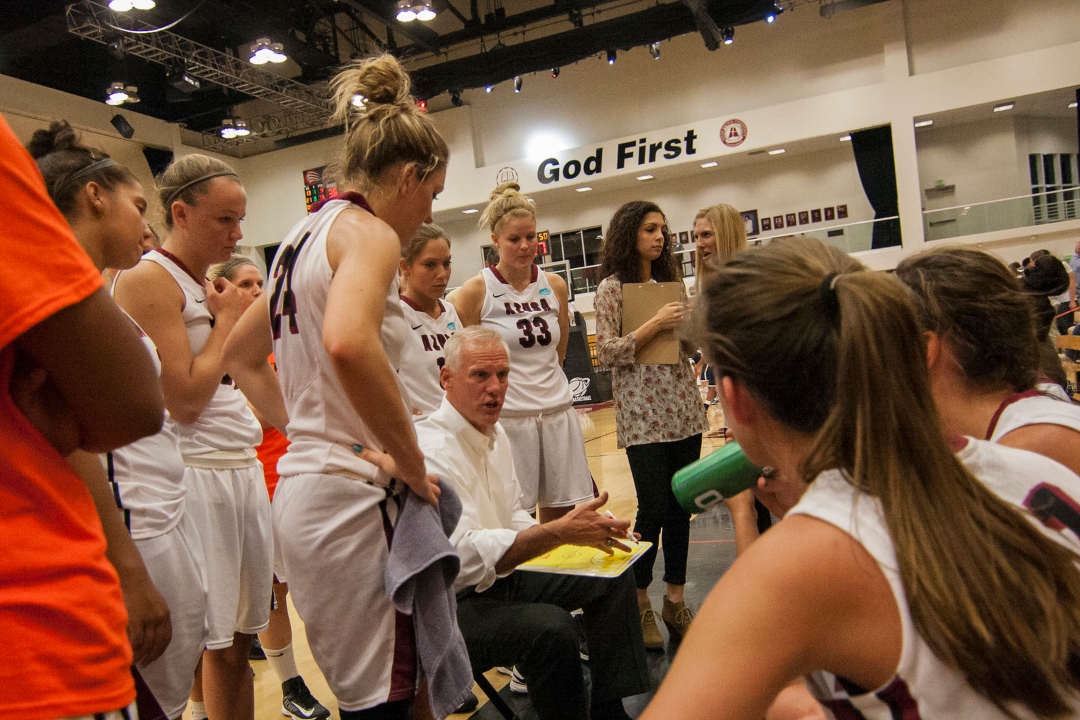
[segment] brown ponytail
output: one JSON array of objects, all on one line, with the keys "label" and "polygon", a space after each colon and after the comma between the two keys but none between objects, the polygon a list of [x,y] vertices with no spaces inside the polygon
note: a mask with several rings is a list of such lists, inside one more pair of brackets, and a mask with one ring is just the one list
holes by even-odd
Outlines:
[{"label": "brown ponytail", "polygon": [[931,398],[922,335],[908,291],[892,277],[870,271],[849,256],[814,239],[775,240],[763,248],[739,254],[717,272],[705,288],[695,317],[704,350],[717,373],[738,378],[785,426],[817,436],[800,472],[807,482],[828,469],[840,469],[858,490],[881,501],[913,622],[923,639],[944,663],[962,673],[970,685],[1009,715],[1017,704],[1044,718],[1067,716],[1077,699],[1076,666],[1080,657],[1080,575],[1075,554],[1043,535],[1020,513],[993,494],[952,455]]},{"label": "brown ponytail", "polygon": [[417,107],[410,93],[411,84],[408,74],[393,56],[385,54],[351,62],[333,78],[330,83],[335,109],[334,119],[344,123],[346,140],[343,158],[336,164],[344,180],[368,194],[377,188],[384,172],[403,163],[416,165],[419,178],[423,180],[447,163],[449,152],[447,145],[429,117]]}]

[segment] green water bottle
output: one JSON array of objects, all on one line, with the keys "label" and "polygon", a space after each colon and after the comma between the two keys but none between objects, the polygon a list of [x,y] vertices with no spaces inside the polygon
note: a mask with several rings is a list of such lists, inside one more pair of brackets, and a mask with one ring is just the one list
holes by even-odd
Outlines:
[{"label": "green water bottle", "polygon": [[737,442],[731,441],[721,448],[681,469],[674,474],[672,482],[673,493],[684,510],[691,513],[701,513],[725,499],[755,486],[757,479],[762,473],[762,468],[757,466],[748,459]]}]

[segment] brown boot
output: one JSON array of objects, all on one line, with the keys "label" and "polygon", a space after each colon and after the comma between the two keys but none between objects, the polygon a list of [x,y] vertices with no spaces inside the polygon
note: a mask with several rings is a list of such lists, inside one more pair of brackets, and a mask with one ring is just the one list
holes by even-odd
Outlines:
[{"label": "brown boot", "polygon": [[687,607],[684,602],[674,603],[665,595],[661,614],[661,618],[665,624],[672,636],[678,636],[680,639],[684,637],[690,626],[694,617],[694,612]]},{"label": "brown boot", "polygon": [[658,614],[652,609],[650,600],[646,599],[643,604],[639,602],[640,620],[645,649],[650,650],[663,650],[664,646],[664,642],[656,620]]}]

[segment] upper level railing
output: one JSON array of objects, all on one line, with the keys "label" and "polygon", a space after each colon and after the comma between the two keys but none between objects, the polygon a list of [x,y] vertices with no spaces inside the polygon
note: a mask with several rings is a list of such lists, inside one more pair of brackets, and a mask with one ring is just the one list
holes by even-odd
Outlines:
[{"label": "upper level railing", "polygon": [[1080,218],[1080,185],[1067,185],[1054,190],[940,209],[924,211],[924,228],[926,240],[933,241],[989,232],[1041,225]]}]

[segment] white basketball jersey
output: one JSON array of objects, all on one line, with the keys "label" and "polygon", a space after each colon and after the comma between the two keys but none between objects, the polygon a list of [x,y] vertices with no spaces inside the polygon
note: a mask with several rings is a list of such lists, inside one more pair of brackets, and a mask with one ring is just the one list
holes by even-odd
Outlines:
[{"label": "white basketball jersey", "polygon": [[[255,457],[254,447],[262,441],[261,426],[247,405],[245,397],[228,378],[224,377],[207,406],[194,423],[184,425],[170,418],[178,437],[181,453],[186,457],[195,457],[223,451],[241,453]],[[207,308],[205,287],[172,257],[159,249],[146,254],[142,260],[156,263],[169,272],[184,293],[185,299],[182,317],[187,330],[192,356],[199,355],[206,343],[213,328],[213,317]]]},{"label": "white basketball jersey", "polygon": [[493,265],[480,271],[486,285],[480,323],[497,330],[510,349],[510,373],[503,411],[504,415],[533,414],[568,406],[572,397],[568,382],[558,360],[557,349],[561,336],[559,321],[560,306],[548,281],[546,274],[533,264],[531,283],[520,293],[502,278]]},{"label": "white basketball jersey", "polygon": [[1070,401],[1065,401],[1043,394],[1036,390],[1030,390],[1007,399],[998,410],[987,431],[987,439],[995,442],[1014,430],[1027,425],[1044,424],[1060,425],[1076,431],[1080,433],[1080,407],[1073,405]]},{"label": "white basketball jersey", "polygon": [[[832,719],[858,718],[869,720],[891,720],[895,718],[941,718],[1003,720],[1009,717],[968,684],[962,674],[948,667],[936,656],[915,629],[899,572],[894,548],[878,499],[858,494],[837,470],[820,474],[790,513],[812,516],[832,524],[853,537],[870,553],[887,579],[899,609],[902,626],[902,653],[896,676],[884,687],[867,690],[828,672],[818,671],[807,676],[807,685]],[[996,495],[1029,518],[1033,525],[1053,540],[1080,554],[1080,539],[1073,530],[1064,527],[1058,517],[1074,516],[1080,496],[1080,478],[1063,466],[1043,456],[987,442],[964,438],[968,442],[955,456]],[[1017,717],[1029,718],[1032,714],[1018,710]],[[1069,717],[1080,717],[1080,704]]]},{"label": "white basketball jersey", "polygon": [[402,312],[411,332],[399,372],[400,377],[409,392],[413,408],[421,412],[413,416],[414,421],[419,421],[438,409],[445,394],[439,379],[439,374],[444,362],[443,348],[450,335],[462,327],[454,305],[437,301],[442,312],[438,318],[434,318],[418,308],[406,296],[400,296]]},{"label": "white basketball jersey", "polygon": [[[183,514],[186,491],[183,482],[184,465],[175,428],[166,409],[164,425],[159,432],[101,456],[118,506],[123,512],[125,522],[133,539],[142,540],[163,535],[177,525]],[[161,365],[156,345],[139,327],[139,333],[160,377]]]},{"label": "white basketball jersey", "polygon": [[[324,347],[322,336],[327,297],[333,275],[327,256],[327,237],[332,224],[341,212],[354,205],[347,199],[334,199],[296,225],[281,244],[271,270],[269,300],[274,336],[274,351],[278,374],[289,416],[287,431],[290,446],[277,465],[280,476],[308,473],[357,475],[386,484],[389,478],[376,467],[360,459],[351,448],[356,444],[382,451],[382,446],[352,406]],[[398,297],[398,282],[396,276],[387,295],[381,334],[383,347],[395,372],[399,369],[409,333]],[[398,389],[406,408],[411,409],[411,401],[398,375]]]}]

